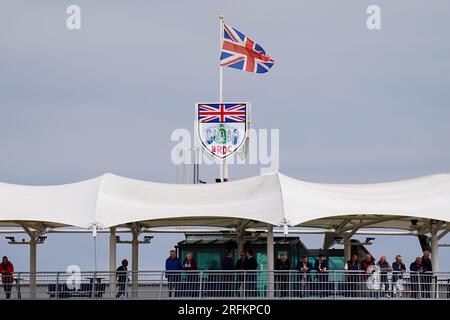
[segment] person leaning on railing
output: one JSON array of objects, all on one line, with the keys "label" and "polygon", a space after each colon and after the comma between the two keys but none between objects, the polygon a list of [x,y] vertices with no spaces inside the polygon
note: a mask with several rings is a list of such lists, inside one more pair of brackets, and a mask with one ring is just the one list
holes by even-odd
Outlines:
[{"label": "person leaning on railing", "polygon": [[6,298],[8,300],[11,296],[12,285],[14,280],[13,276],[14,268],[13,264],[10,262],[6,256],[4,256],[0,265],[0,272],[2,276],[2,281]]},{"label": "person leaning on railing", "polygon": [[221,264],[221,268],[223,272],[221,276],[222,280],[222,284],[221,289],[223,298],[224,297],[230,297],[232,296],[233,284],[233,274],[234,266],[233,257],[233,253],[230,249],[226,254],[225,258],[222,260]]},{"label": "person leaning on railing", "polygon": [[181,275],[180,272],[182,268],[181,262],[177,255],[175,250],[170,250],[169,256],[166,260],[165,264],[166,276],[168,283],[168,296],[171,297],[172,295],[172,291],[174,291],[174,296],[179,298],[180,294],[180,289],[179,287]]},{"label": "person leaning on railing", "polygon": [[254,251],[251,249],[247,249],[246,252],[246,258],[243,264],[243,268],[245,271],[245,296],[248,297],[257,297],[258,294],[257,289],[257,275],[256,271],[258,267],[258,264],[256,260],[253,255]]},{"label": "person leaning on railing", "polygon": [[388,277],[387,273],[392,271],[392,269],[390,265],[387,261],[385,256],[381,256],[377,264],[380,270],[380,290],[384,290],[385,295],[386,297],[390,297],[390,293],[389,286]]},{"label": "person leaning on railing", "polygon": [[346,262],[344,269],[346,270],[346,283],[344,288],[345,296],[348,297],[356,297],[359,290],[360,284],[359,285],[360,279],[361,265],[358,258],[358,254],[353,254],[350,260]]},{"label": "person leaning on railing", "polygon": [[410,277],[411,285],[412,297],[415,298],[419,298],[420,287],[419,286],[421,276],[424,272],[424,269],[422,264],[422,260],[420,257],[416,257],[414,262],[410,264],[410,270],[411,272]]},{"label": "person leaning on railing", "polygon": [[395,287],[397,294],[398,297],[401,297],[404,289],[403,282],[403,273],[406,272],[406,267],[403,261],[403,259],[401,255],[396,255],[395,257],[395,261],[392,265],[393,274],[392,277],[393,286]]},{"label": "person leaning on railing", "polygon": [[324,255],[320,254],[319,259],[315,261],[314,269],[317,273],[317,290],[320,297],[324,297],[328,295],[328,261],[326,260]]},{"label": "person leaning on railing", "polygon": [[197,264],[191,252],[188,252],[186,255],[182,265],[182,270],[187,271],[185,281],[183,288],[184,290],[185,296],[190,297],[194,297],[198,296],[198,281],[199,277],[197,273]]},{"label": "person leaning on railing", "polygon": [[242,289],[242,291],[246,289],[240,287],[243,287],[244,281],[244,274],[243,276],[244,268],[244,264],[246,259],[246,255],[245,251],[240,251],[240,256],[238,260],[235,265],[234,269],[239,271],[236,276],[236,294],[239,298],[242,294],[241,290]]},{"label": "person leaning on railing", "polygon": [[308,257],[307,256],[303,256],[301,261],[299,261],[295,269],[299,272],[299,276],[295,284],[295,292],[296,292],[295,296],[300,297],[306,297],[308,296],[311,289],[311,275],[310,273],[313,269],[313,265],[308,261]]},{"label": "person leaning on railing", "polygon": [[426,298],[431,298],[432,283],[433,277],[433,270],[432,263],[430,257],[430,253],[427,249],[423,252],[422,261],[422,266],[424,270],[423,277],[421,277],[422,283],[422,287],[423,297]]},{"label": "person leaning on railing", "polygon": [[289,274],[290,266],[290,262],[287,258],[286,255],[281,255],[280,258],[275,261],[275,268],[276,272],[275,277],[275,282],[277,286],[278,296],[281,297],[285,297],[289,295],[289,280],[290,272]]},{"label": "person leaning on railing", "polygon": [[370,290],[373,290],[372,285],[371,278],[373,275],[372,273],[376,270],[375,265],[375,260],[372,255],[368,254],[366,254],[366,256],[364,260],[361,264],[361,270],[366,271],[364,272],[366,273],[361,275],[361,279],[363,290],[362,295],[365,297],[372,297],[374,293]]}]

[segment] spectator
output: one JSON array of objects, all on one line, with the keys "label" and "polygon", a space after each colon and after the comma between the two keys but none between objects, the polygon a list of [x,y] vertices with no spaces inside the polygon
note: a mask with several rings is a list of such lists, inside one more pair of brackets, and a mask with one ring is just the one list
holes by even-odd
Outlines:
[{"label": "spectator", "polygon": [[346,270],[347,284],[345,289],[345,296],[350,297],[357,297],[358,289],[360,285],[360,279],[361,265],[359,261],[358,256],[357,254],[353,254],[350,260],[346,262],[344,269]]},{"label": "spectator", "polygon": [[197,284],[198,280],[198,276],[195,271],[197,270],[197,264],[193,256],[192,252],[188,252],[186,255],[182,265],[182,270],[187,271],[187,274],[185,280],[184,291],[186,296],[191,297],[197,296],[198,292]]},{"label": "spectator", "polygon": [[324,255],[320,254],[318,258],[319,259],[315,261],[314,269],[317,273],[317,291],[319,292],[319,296],[321,297],[325,297],[328,293],[327,294],[328,288],[328,262],[325,258]]},{"label": "spectator", "polygon": [[289,290],[289,278],[290,263],[286,256],[287,255],[281,255],[280,258],[275,261],[275,282],[278,288],[278,296],[280,297],[284,297],[288,296]]},{"label": "spectator", "polygon": [[258,267],[258,264],[256,260],[253,256],[254,253],[252,249],[247,249],[246,252],[246,258],[243,265],[244,265],[243,269],[244,269],[246,274],[245,278],[246,296],[251,297],[257,297],[257,276],[256,271]]},{"label": "spectator", "polygon": [[180,271],[182,268],[180,259],[178,258],[175,250],[170,250],[169,256],[166,260],[165,265],[166,275],[168,283],[169,298],[170,296],[171,298],[173,290],[175,292],[174,296],[179,298],[179,291],[180,275],[181,277]]},{"label": "spectator", "polygon": [[410,266],[411,276],[410,274],[411,283],[412,297],[415,298],[419,298],[419,286],[421,275],[423,274],[424,270],[422,263],[422,259],[420,257],[416,257],[415,260]]},{"label": "spectator", "polygon": [[190,252],[189,251],[186,255],[182,265],[182,270],[187,271],[193,271],[197,270],[197,265],[192,253]]},{"label": "spectator", "polygon": [[[374,269],[375,263],[374,264],[374,259],[371,254],[367,254],[365,258],[361,264],[361,270],[366,271],[364,272],[372,273]],[[369,276],[366,275],[365,278],[367,279]]]},{"label": "spectator", "polygon": [[123,259],[120,266],[116,269],[116,276],[118,287],[118,292],[116,296],[119,299],[122,295],[126,297],[128,296],[127,291],[128,278],[128,274],[127,269],[128,263],[127,259]]},{"label": "spectator", "polygon": [[237,277],[236,282],[237,296],[241,296],[241,289],[244,290],[246,289],[244,288],[242,288],[244,281],[244,274],[243,276],[244,264],[246,259],[246,255],[245,251],[241,251],[240,254],[239,260],[236,262],[235,269],[241,271],[237,274],[236,279]]},{"label": "spectator", "polygon": [[422,287],[423,297],[426,298],[431,298],[431,285],[433,277],[433,272],[432,263],[430,257],[430,252],[426,249],[423,253],[422,261],[422,265],[424,272],[423,271],[423,276],[420,278],[423,284]]},{"label": "spectator", "polygon": [[311,277],[310,273],[313,268],[312,264],[308,261],[308,257],[307,256],[303,256],[301,261],[299,261],[295,269],[300,272],[299,278],[296,284],[296,288],[295,288],[297,293],[296,296],[305,297],[309,295],[309,291],[311,290]]},{"label": "spectator", "polygon": [[222,278],[223,296],[226,297],[231,297],[232,295],[233,274],[232,270],[234,270],[233,252],[229,250],[226,254],[225,258],[222,260],[221,267],[223,271]]},{"label": "spectator", "polygon": [[364,260],[361,264],[361,270],[365,272],[366,273],[361,275],[361,280],[363,288],[364,288],[362,294],[365,297],[371,297],[373,292],[369,292],[366,290],[370,290],[373,289],[371,280],[373,276],[373,274],[376,270],[374,259],[371,254],[366,254],[366,256]]},{"label": "spectator", "polygon": [[244,265],[246,258],[246,252],[241,250],[239,260],[237,261],[235,266],[235,270],[244,270]]},{"label": "spectator", "polygon": [[385,256],[381,256],[378,262],[377,261],[377,265],[380,271],[380,290],[384,290],[385,291],[385,295],[386,297],[390,297],[390,291],[387,273],[392,271],[392,269],[390,265],[387,261]]},{"label": "spectator", "polygon": [[222,260],[221,267],[222,270],[234,270],[233,253],[232,251],[227,251],[227,252],[224,259]]},{"label": "spectator", "polygon": [[13,276],[14,268],[13,264],[10,262],[6,256],[3,256],[2,262],[0,265],[0,272],[2,276],[2,281],[6,298],[8,300],[11,296],[12,285],[14,280]]},{"label": "spectator", "polygon": [[395,255],[395,261],[392,265],[393,272],[392,281],[396,290],[398,296],[401,297],[404,289],[403,284],[403,273],[406,272],[406,267],[403,261],[403,259],[401,255],[397,255],[396,257]]}]

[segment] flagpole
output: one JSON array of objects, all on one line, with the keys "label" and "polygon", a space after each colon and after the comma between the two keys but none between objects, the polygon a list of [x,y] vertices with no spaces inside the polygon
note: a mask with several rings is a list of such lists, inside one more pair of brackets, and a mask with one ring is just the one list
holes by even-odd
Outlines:
[{"label": "flagpole", "polygon": [[[226,161],[226,159],[223,159],[220,166],[220,178],[222,182],[228,181],[228,167]],[[219,65],[219,73],[220,77],[219,82],[219,102],[222,103],[223,101],[223,67]],[[221,52],[223,40],[224,20],[223,14],[219,16],[220,33],[220,37],[219,52]]]}]

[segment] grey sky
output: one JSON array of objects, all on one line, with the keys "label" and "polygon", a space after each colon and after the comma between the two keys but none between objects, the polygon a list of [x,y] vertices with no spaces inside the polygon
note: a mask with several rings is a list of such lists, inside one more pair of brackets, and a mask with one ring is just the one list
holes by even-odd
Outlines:
[{"label": "grey sky", "polygon": [[[331,1],[42,1],[3,0],[0,5],[0,181],[25,184],[56,184],[77,181],[109,172],[139,179],[175,182],[175,167],[170,163],[171,133],[176,128],[192,128],[192,112],[195,101],[216,100],[218,93],[218,16],[223,13],[227,22],[263,46],[277,62],[271,71],[263,75],[250,74],[231,69],[224,71],[224,98],[251,101],[254,128],[280,128],[280,171],[295,178],[326,182],[351,182],[358,183],[391,180],[450,171],[450,41],[450,3],[445,1]],[[39,249],[38,270],[64,269],[68,264],[78,264],[87,270],[93,267],[92,239],[88,236],[50,235],[46,244]],[[390,259],[400,251],[409,261],[420,252],[416,238],[378,238],[373,248],[375,255],[386,254]],[[142,247],[140,265],[142,269],[159,269],[170,245],[182,237],[156,235],[153,245]],[[28,255],[25,246],[10,246],[0,239],[0,253],[9,255],[19,270],[28,270]],[[79,32],[66,30],[66,7],[71,4],[80,5],[82,12],[82,28]],[[369,31],[366,27],[366,7],[377,3],[382,9],[382,31]],[[258,165],[230,167],[231,179],[259,174]],[[99,268],[107,268],[107,244],[105,236],[99,236]],[[442,249],[441,269],[450,270],[450,251]],[[202,167],[202,178],[211,181],[219,169]],[[305,242],[312,247],[322,243],[317,237],[305,237]],[[120,245],[118,259],[130,255],[129,247]]]}]

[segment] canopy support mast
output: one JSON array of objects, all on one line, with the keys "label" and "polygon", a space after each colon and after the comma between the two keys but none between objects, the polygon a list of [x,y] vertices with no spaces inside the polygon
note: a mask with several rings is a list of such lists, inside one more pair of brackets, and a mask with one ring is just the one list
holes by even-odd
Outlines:
[{"label": "canopy support mast", "polygon": [[269,298],[273,298],[274,296],[274,262],[275,258],[274,253],[274,245],[273,226],[269,224],[267,232],[267,260],[268,280],[267,297]]}]

